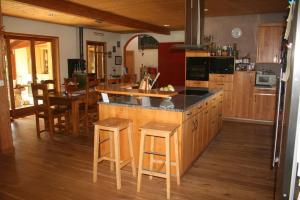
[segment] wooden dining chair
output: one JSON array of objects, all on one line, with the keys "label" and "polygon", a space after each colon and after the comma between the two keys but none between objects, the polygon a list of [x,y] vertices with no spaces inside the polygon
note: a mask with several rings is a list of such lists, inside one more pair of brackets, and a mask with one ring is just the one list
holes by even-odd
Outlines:
[{"label": "wooden dining chair", "polygon": [[94,122],[98,121],[98,117],[99,113],[98,112],[98,105],[97,103],[99,99],[99,94],[95,89],[95,87],[99,85],[100,82],[99,79],[91,78],[92,77],[87,77],[85,89],[85,98],[84,103],[80,110],[84,113],[83,116],[85,124],[84,125],[86,135],[89,131],[89,127],[93,127],[93,122]]},{"label": "wooden dining chair", "polygon": [[[64,126],[64,130],[67,134],[69,131],[69,114],[67,109],[58,108],[58,107],[50,105],[49,94],[47,84],[37,84],[33,83],[31,84],[34,103],[34,110],[36,119],[36,123],[37,135],[40,139],[40,133],[48,131],[50,134],[50,136],[52,139],[55,131],[55,128],[58,128],[60,132]],[[40,119],[44,119],[45,124],[44,125],[45,129],[41,130],[40,125]],[[59,123],[55,124],[55,123],[55,119],[57,119]],[[62,117],[64,117],[64,120],[62,120]]]},{"label": "wooden dining chair", "polygon": [[68,93],[66,94],[71,94],[77,90],[78,90],[78,83],[76,77],[71,77],[73,78],[64,78],[64,83],[65,91]]},{"label": "wooden dining chair", "polygon": [[55,81],[53,80],[48,79],[50,80],[42,80],[41,82],[42,84],[46,84],[48,89],[48,93],[55,93],[57,91],[55,85]]}]

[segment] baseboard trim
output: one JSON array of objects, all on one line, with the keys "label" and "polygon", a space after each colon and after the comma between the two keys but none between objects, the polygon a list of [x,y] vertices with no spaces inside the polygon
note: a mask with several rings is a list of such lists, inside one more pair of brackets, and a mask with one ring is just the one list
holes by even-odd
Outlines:
[{"label": "baseboard trim", "polygon": [[247,123],[258,124],[265,125],[274,125],[274,121],[258,120],[251,119],[241,118],[229,117],[223,118],[224,121],[226,121],[238,122]]}]

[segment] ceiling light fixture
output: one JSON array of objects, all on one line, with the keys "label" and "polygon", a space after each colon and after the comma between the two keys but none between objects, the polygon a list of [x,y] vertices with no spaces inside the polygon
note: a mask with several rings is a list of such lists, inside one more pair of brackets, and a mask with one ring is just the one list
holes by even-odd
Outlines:
[{"label": "ceiling light fixture", "polygon": [[165,24],[162,26],[166,27],[170,27],[170,25],[169,24]]},{"label": "ceiling light fixture", "polygon": [[95,22],[98,23],[103,23],[105,21],[102,19],[96,19]]},{"label": "ceiling light fixture", "polygon": [[49,13],[48,16],[53,17],[54,15],[54,13]]},{"label": "ceiling light fixture", "polygon": [[209,10],[206,8],[203,10],[206,12]]}]

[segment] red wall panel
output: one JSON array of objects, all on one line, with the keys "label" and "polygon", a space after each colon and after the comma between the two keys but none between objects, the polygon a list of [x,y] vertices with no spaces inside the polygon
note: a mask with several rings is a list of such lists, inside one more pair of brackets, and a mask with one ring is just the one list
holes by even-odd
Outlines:
[{"label": "red wall panel", "polygon": [[174,45],[183,43],[159,43],[158,52],[158,72],[161,72],[160,76],[158,80],[158,85],[159,87],[171,84],[175,86],[184,86],[185,84],[185,50],[181,49],[178,49],[174,48]]}]

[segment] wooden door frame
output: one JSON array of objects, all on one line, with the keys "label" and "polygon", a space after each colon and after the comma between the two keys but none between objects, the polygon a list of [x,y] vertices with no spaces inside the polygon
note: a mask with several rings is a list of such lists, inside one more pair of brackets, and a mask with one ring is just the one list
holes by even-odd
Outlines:
[{"label": "wooden door frame", "polygon": [[61,83],[60,79],[59,50],[59,39],[58,37],[38,35],[25,34],[6,32],[4,32],[4,37],[6,42],[7,50],[7,54],[8,70],[9,74],[8,75],[9,79],[8,81],[10,92],[11,109],[10,112],[12,118],[14,118],[23,117],[33,113],[33,107],[23,108],[19,110],[17,116],[15,113],[15,104],[14,99],[13,82],[11,61],[10,54],[11,56],[10,48],[10,44],[9,40],[12,39],[22,40],[26,40],[30,41],[31,55],[32,79],[35,83],[37,79],[36,74],[35,50],[34,40],[35,41],[40,41],[51,42],[52,59],[53,71],[53,78],[55,82],[55,87],[59,93],[61,91],[60,87]]},{"label": "wooden door frame", "polygon": [[[103,62],[105,70],[104,70],[106,74],[104,74],[104,75],[106,79],[107,73],[107,63],[106,54],[107,56],[106,51],[106,42],[91,41],[87,40],[86,43],[86,63],[87,69],[86,69],[88,73],[88,70],[88,45],[94,45],[103,46],[103,50],[104,62]],[[97,76],[98,79],[98,69],[96,65],[95,68],[95,72]]]}]

